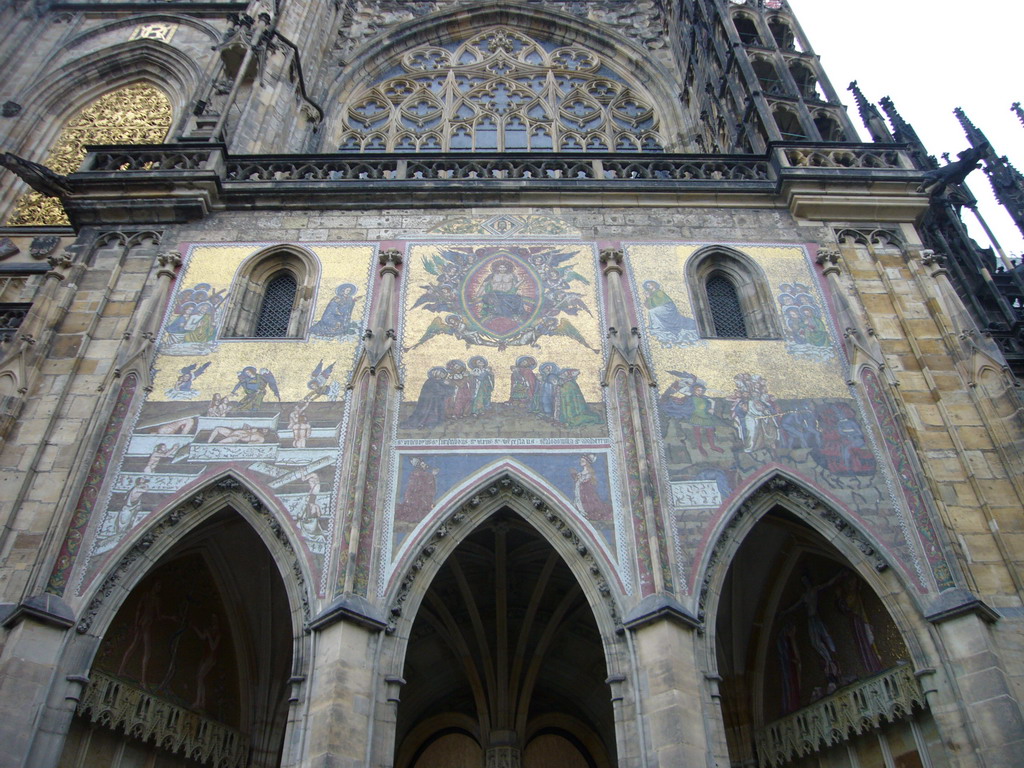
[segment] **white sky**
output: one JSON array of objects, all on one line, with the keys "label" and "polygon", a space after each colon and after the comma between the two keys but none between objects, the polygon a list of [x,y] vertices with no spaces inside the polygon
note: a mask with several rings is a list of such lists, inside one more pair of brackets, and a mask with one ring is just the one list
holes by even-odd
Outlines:
[{"label": "white sky", "polygon": [[[961,106],[974,124],[985,133],[997,153],[1005,155],[1018,170],[1024,173],[1024,127],[1009,107],[1016,101],[1024,102],[1024,85],[1021,80],[1021,46],[1019,35],[1024,19],[1024,0],[789,0],[789,5],[799,21],[832,84],[839,93],[863,139],[868,140],[847,85],[854,79],[871,102],[890,95],[903,118],[913,126],[931,153],[941,160],[942,152],[949,152],[952,159],[969,144],[952,110]],[[978,169],[968,179],[968,185],[981,203],[981,212],[1007,254],[1024,254],[1024,238],[1002,207],[995,203],[987,177]],[[964,215],[973,236],[984,245],[984,235],[969,212]]]}]

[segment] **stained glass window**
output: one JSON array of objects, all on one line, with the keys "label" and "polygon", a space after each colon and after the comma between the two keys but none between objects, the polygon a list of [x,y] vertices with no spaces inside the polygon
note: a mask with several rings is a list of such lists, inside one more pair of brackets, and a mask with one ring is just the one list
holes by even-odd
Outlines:
[{"label": "stained glass window", "polygon": [[564,46],[533,39],[509,28],[497,27],[485,31],[468,40],[443,47],[426,46],[407,52],[386,79],[355,94],[343,117],[345,127],[339,148],[343,151],[663,151],[664,142],[659,132],[659,119],[650,96],[612,70],[598,54],[578,46]]},{"label": "stained glass window", "polygon": [[288,272],[281,272],[272,278],[267,284],[260,308],[253,336],[259,338],[278,338],[287,337],[297,290],[296,278]]},{"label": "stained glass window", "polygon": [[714,326],[715,336],[727,338],[748,338],[748,333],[742,309],[736,289],[732,282],[722,274],[716,272],[706,282],[706,288],[708,303]]}]

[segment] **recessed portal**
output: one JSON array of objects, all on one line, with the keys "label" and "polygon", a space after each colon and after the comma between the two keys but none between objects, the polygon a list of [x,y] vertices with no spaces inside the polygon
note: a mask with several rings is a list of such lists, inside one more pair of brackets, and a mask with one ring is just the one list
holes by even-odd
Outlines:
[{"label": "recessed portal", "polygon": [[731,765],[767,768],[916,768],[945,765],[938,737],[906,645],[886,607],[873,590],[826,540],[789,513],[778,509],[758,522],[739,547],[724,582],[716,622],[716,641],[722,705]]},{"label": "recessed portal", "polygon": [[284,733],[292,652],[292,623],[284,585],[272,557],[254,530],[237,514],[225,510],[195,530],[147,574],[124,601],[100,643],[60,764],[61,768],[84,766],[187,768],[202,766],[263,768],[279,764]]},{"label": "recessed portal", "polygon": [[409,639],[397,726],[397,768],[481,768],[486,764],[521,765],[526,768],[601,768],[615,764],[614,724],[602,641],[593,614],[578,582],[561,557],[535,530],[512,512],[499,513],[472,534],[451,554],[435,577],[419,608]]}]

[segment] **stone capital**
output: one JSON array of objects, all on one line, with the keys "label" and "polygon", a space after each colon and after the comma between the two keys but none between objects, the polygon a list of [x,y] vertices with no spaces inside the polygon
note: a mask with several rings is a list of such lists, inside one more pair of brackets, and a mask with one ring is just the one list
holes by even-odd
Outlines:
[{"label": "stone capital", "polygon": [[624,253],[623,249],[602,249],[599,255],[600,261],[603,267],[604,274],[609,274],[613,273],[620,274],[623,272]]}]

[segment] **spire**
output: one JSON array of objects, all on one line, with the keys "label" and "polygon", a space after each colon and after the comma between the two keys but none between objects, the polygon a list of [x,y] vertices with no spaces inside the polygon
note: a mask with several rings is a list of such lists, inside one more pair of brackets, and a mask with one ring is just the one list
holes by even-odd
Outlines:
[{"label": "spire", "polygon": [[893,128],[893,132],[895,140],[901,143],[922,144],[913,127],[903,119],[896,109],[890,97],[886,96],[881,99],[879,103],[882,107],[888,117]]},{"label": "spire", "polygon": [[980,148],[984,145],[991,146],[983,132],[974,125],[966,115],[962,108],[958,107],[953,110],[955,115],[961,124],[972,147]]},{"label": "spire", "polygon": [[1011,111],[1015,112],[1015,113],[1023,125],[1024,123],[1024,110],[1022,110],[1020,102],[1016,102],[1011,105]]},{"label": "spire", "polygon": [[1024,176],[1008,161],[1007,157],[998,155],[983,132],[970,121],[963,110],[958,107],[953,111],[964,129],[969,141],[974,148],[984,150],[984,170],[990,181],[995,197],[1007,211],[1021,232],[1024,233]]},{"label": "spire", "polygon": [[849,83],[848,90],[853,92],[860,116],[870,135],[873,142],[880,143],[893,143],[893,138],[877,108],[867,100],[859,88],[856,80]]},{"label": "spire", "polygon": [[939,167],[937,161],[930,154],[912,126],[901,117],[890,97],[886,96],[881,99],[879,103],[892,125],[894,140],[898,143],[905,143],[910,145],[912,154],[920,169],[934,169]]}]

